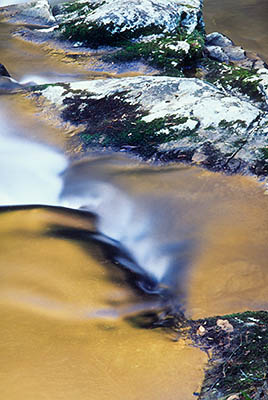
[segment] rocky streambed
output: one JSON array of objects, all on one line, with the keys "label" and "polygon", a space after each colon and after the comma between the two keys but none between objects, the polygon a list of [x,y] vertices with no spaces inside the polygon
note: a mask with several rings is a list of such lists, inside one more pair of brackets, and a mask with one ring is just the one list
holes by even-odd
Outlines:
[{"label": "rocky streambed", "polygon": [[[266,182],[268,169],[268,66],[259,57],[235,45],[231,39],[217,32],[206,35],[201,0],[162,1],[158,0],[111,1],[83,0],[54,4],[44,0],[28,3],[0,8],[0,17],[17,27],[12,34],[19,40],[46,46],[52,51],[60,53],[82,71],[82,78],[42,83],[34,82],[21,83],[9,74],[9,65],[1,66],[0,90],[2,94],[20,94],[33,104],[38,111],[40,120],[60,128],[67,137],[71,154],[81,157],[92,153],[128,153],[140,160],[159,165],[169,162],[181,162],[225,173],[250,175]],[[266,361],[268,352],[267,311],[230,315],[191,321],[172,307],[167,313],[148,313],[143,316],[147,326],[174,330],[176,334],[189,338],[210,357],[203,388],[193,394],[200,399],[268,399]],[[94,74],[94,78],[87,79],[87,73]]]},{"label": "rocky streambed", "polygon": [[32,96],[41,103],[44,111],[53,108],[58,118],[80,128],[80,141],[85,152],[93,148],[132,152],[146,160],[185,161],[219,171],[245,173],[265,177],[267,173],[267,143],[268,71],[265,64],[257,55],[248,57],[245,51],[222,34],[213,33],[206,36],[202,15],[202,5],[201,1],[168,2],[119,2],[115,6],[111,1],[99,2],[77,1],[52,6],[44,0],[37,2],[4,8],[1,14],[10,20],[52,25],[50,28],[36,29],[23,28],[17,34],[26,39],[41,42],[47,42],[52,46],[62,46],[67,51],[77,49],[76,54],[72,54],[73,59],[84,58],[84,65],[89,68],[92,51],[97,58],[95,69],[114,73],[123,72],[128,75],[136,71],[141,77],[122,78],[118,81],[108,81],[55,84],[28,88]]}]

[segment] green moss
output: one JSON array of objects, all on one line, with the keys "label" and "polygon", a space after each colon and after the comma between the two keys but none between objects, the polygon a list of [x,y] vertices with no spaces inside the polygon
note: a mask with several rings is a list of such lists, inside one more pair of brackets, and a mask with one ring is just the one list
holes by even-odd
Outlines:
[{"label": "green moss", "polygon": [[184,128],[183,126],[187,121],[188,117],[177,118],[174,116],[168,116],[164,118],[158,118],[146,123],[143,119],[148,113],[141,110],[138,105],[133,105],[125,101],[124,94],[108,96],[100,99],[96,99],[83,95],[74,93],[72,97],[69,97],[64,100],[65,108],[62,114],[63,119],[77,125],[84,123],[85,127],[84,131],[80,135],[85,147],[111,147],[117,149],[125,148],[134,151],[145,158],[149,157],[156,152],[159,145],[174,140],[182,138],[189,135],[194,135],[194,132]]},{"label": "green moss", "polygon": [[100,7],[103,3],[99,2],[95,4],[90,4],[86,2],[77,0],[79,1],[75,1],[63,3],[57,5],[57,12],[61,14],[61,17],[65,19],[67,21],[73,17],[74,17],[73,13],[74,14],[78,17],[80,17],[84,15],[86,16],[91,12],[95,10]]},{"label": "green moss", "polygon": [[[212,350],[213,354],[207,371],[200,398],[208,400],[213,399],[223,399],[235,393],[239,393],[242,399],[254,397],[257,393],[261,393],[265,383],[268,366],[267,362],[268,358],[268,312],[264,311],[257,312],[247,312],[210,318],[192,322],[192,336],[201,348],[208,350]],[[234,328],[233,332],[227,332],[217,325],[218,319],[227,320]],[[196,334],[197,330],[200,325],[204,327],[206,333],[202,336]]]},{"label": "green moss", "polygon": [[268,160],[268,147],[263,147],[265,148],[261,148],[260,151],[263,159]]},{"label": "green moss", "polygon": [[134,30],[130,29],[121,29],[125,27],[115,26],[113,23],[105,24],[87,23],[83,17],[77,17],[79,18],[67,20],[60,24],[58,30],[60,31],[63,38],[73,41],[79,41],[92,48],[96,48],[102,45],[119,46],[123,44],[128,40],[133,38],[137,38],[142,35],[158,34],[163,31],[164,27],[158,26],[152,24],[146,27]]},{"label": "green moss", "polygon": [[[182,76],[182,70],[187,67],[188,68],[194,66],[199,59],[201,58],[204,45],[204,38],[203,34],[196,30],[192,33],[187,35],[184,31],[177,32],[174,34],[167,34],[164,36],[148,42],[132,42],[126,43],[122,49],[106,58],[106,60],[118,62],[126,62],[143,59],[153,66],[162,69],[165,75],[178,76]],[[186,52],[182,49],[176,48],[181,40],[189,44],[190,48],[188,52]]]},{"label": "green moss", "polygon": [[42,91],[48,88],[49,87],[54,87],[59,86],[59,83],[49,83],[51,84],[47,84],[37,85],[31,86],[31,89],[34,91]]},{"label": "green moss", "polygon": [[240,127],[241,128],[245,128],[247,127],[247,123],[246,125],[245,121],[239,120],[231,121],[227,121],[223,119],[223,120],[220,121],[218,125],[219,127],[225,129],[236,128]]},{"label": "green moss", "polygon": [[260,78],[259,80],[258,77],[257,71],[253,70],[250,70],[240,67],[229,65],[208,59],[202,60],[201,65],[207,71],[205,75],[204,79],[218,86],[222,87],[227,90],[238,90],[241,94],[250,97],[253,101],[263,102],[263,97],[259,89]]}]

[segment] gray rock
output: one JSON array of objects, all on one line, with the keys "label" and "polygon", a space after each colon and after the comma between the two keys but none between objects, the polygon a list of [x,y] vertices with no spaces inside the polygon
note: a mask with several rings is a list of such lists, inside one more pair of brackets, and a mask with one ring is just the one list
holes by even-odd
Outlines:
[{"label": "gray rock", "polygon": [[[180,27],[190,33],[203,23],[201,14],[202,0],[184,0],[180,1],[172,0],[119,0],[115,2],[112,0],[97,1],[89,0],[77,0],[79,1],[67,3],[68,5],[61,7],[57,7],[57,20],[60,24],[60,29],[61,33],[77,40],[84,39],[79,37],[81,25],[84,33],[87,28],[89,36],[93,34],[97,43],[98,35],[110,35],[116,37],[123,33],[126,37],[137,37],[146,32],[147,35],[151,33],[174,32],[176,28]],[[80,8],[76,11],[72,11],[72,5],[75,5],[75,9]],[[58,13],[60,8],[61,14]]]},{"label": "gray rock", "polygon": [[207,46],[218,46],[222,47],[231,46],[233,45],[233,42],[223,34],[216,32],[215,32],[208,34],[206,37],[206,42]]},{"label": "gray rock", "polygon": [[[90,149],[96,146],[100,147],[131,150],[146,158],[160,158],[165,160],[176,159],[183,159],[206,166],[213,169],[226,170],[233,173],[242,168],[244,172],[252,171],[257,164],[263,163],[262,150],[267,144],[268,128],[268,114],[249,102],[228,94],[218,89],[214,86],[197,79],[162,77],[137,77],[129,78],[77,82],[68,84],[61,84],[40,88],[35,93],[40,101],[40,94],[46,100],[44,108],[45,113],[49,102],[63,120],[76,125],[83,121],[85,144]],[[256,150],[252,151],[253,132],[258,132],[258,141],[253,142]]]},{"label": "gray rock", "polygon": [[52,10],[48,1],[49,0],[34,0],[34,1],[18,4],[12,5],[5,8],[5,17],[9,18],[13,20],[25,21],[31,23],[37,23],[49,25],[56,23],[54,16],[52,14]]},{"label": "gray rock", "polygon": [[241,47],[237,46],[227,46],[223,48],[223,49],[225,53],[231,61],[237,61],[244,60],[246,57],[245,52]]},{"label": "gray rock", "polygon": [[213,59],[220,61],[218,62],[229,63],[229,58],[222,47],[218,46],[206,46],[205,49],[207,52],[209,57]]}]

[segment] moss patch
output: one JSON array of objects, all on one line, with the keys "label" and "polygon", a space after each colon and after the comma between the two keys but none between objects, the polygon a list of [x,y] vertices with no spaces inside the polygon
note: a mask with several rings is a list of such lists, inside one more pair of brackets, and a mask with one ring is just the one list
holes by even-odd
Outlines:
[{"label": "moss patch", "polygon": [[218,86],[230,91],[235,90],[239,92],[243,95],[248,96],[251,100],[256,101],[262,103],[264,100],[263,96],[259,88],[259,84],[261,80],[255,70],[250,70],[240,67],[229,65],[208,59],[204,59],[199,65],[206,71],[203,79]]},{"label": "moss patch", "polygon": [[85,124],[85,129],[81,134],[81,138],[84,144],[85,148],[99,147],[119,149],[125,148],[147,158],[153,155],[157,150],[159,144],[182,138],[193,133],[183,126],[187,121],[188,117],[176,118],[173,116],[167,116],[164,118],[157,118],[150,122],[145,122],[142,118],[148,114],[137,105],[134,105],[127,102],[124,97],[127,93],[116,94],[99,99],[94,99],[89,95],[85,96],[80,93],[64,99],[65,108],[62,114],[63,119],[77,125],[81,124]]},{"label": "moss patch", "polygon": [[116,25],[111,22],[109,24],[93,23],[84,22],[84,18],[78,16],[77,18],[67,19],[60,24],[58,29],[60,32],[63,39],[82,42],[83,44],[92,48],[98,48],[99,46],[106,45],[117,47],[123,45],[128,39],[137,38],[142,35],[148,36],[148,35],[161,33],[165,27],[152,24],[134,31],[131,29],[122,29],[125,27]]},{"label": "moss patch", "polygon": [[[154,40],[141,42],[132,42],[126,43],[122,49],[113,54],[106,57],[105,61],[124,62],[143,59],[151,65],[162,70],[165,75],[174,76],[182,76],[183,69],[195,66],[198,60],[202,57],[202,53],[205,41],[204,40],[204,35],[197,30],[189,34],[182,31],[179,31],[174,34],[167,34]],[[185,49],[179,45],[181,42],[185,42]]]},{"label": "moss patch", "polygon": [[208,400],[213,399],[226,399],[232,395],[237,394],[239,399],[266,399],[268,395],[266,386],[268,369],[268,312],[264,311],[258,312],[248,312],[205,319],[191,322],[190,334],[194,342],[201,348],[212,355],[206,372],[205,379],[199,398]]}]

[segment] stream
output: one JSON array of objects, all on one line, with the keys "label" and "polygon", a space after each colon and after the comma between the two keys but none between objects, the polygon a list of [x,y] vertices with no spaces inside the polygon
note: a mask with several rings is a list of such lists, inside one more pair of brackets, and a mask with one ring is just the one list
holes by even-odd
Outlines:
[{"label": "stream", "polygon": [[[180,164],[148,165],[122,154],[93,154],[81,159],[79,151],[73,144],[73,132],[62,134],[61,128],[53,125],[38,117],[38,109],[26,95],[17,94],[0,94],[0,267],[0,302],[1,352],[0,385],[3,399],[126,400],[191,400],[200,387],[207,355],[183,340],[176,341],[176,333],[165,329],[145,329],[148,316],[164,314],[167,310],[184,313],[194,319],[243,311],[268,309],[267,291],[268,227],[267,198],[264,185],[249,177],[227,176]],[[12,25],[0,21],[0,61],[19,82],[34,80],[38,83],[90,79],[107,78],[107,73],[87,71],[82,64],[72,63],[63,53],[22,41],[11,36]],[[236,22],[229,20],[231,2],[208,0],[205,5],[208,32],[217,29],[229,35],[233,40],[268,59],[268,48],[265,40],[267,8],[263,1],[239,0],[232,11]],[[252,31],[244,18],[252,19],[251,9],[257,14]],[[254,39],[248,37],[240,26],[245,26]]]}]

